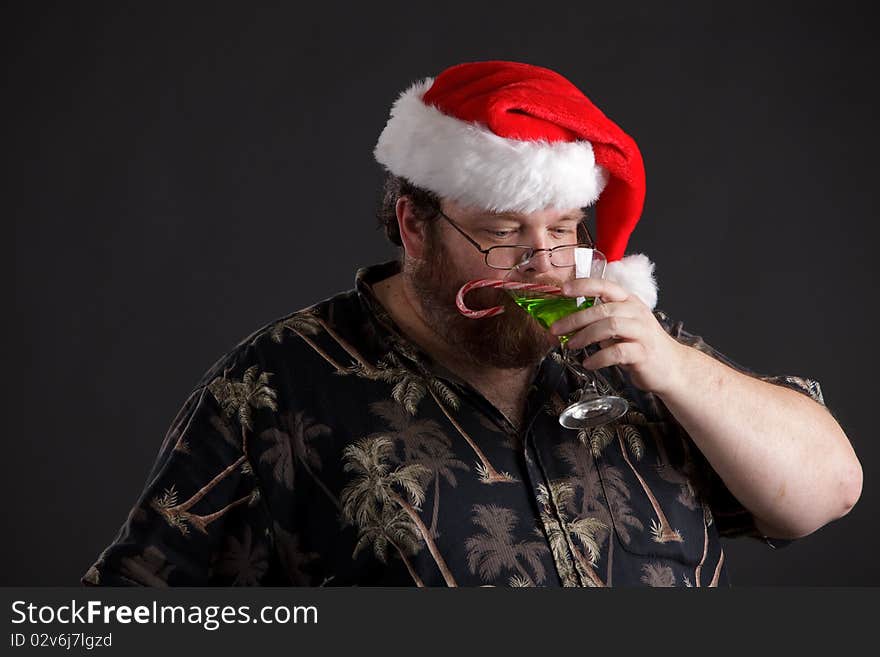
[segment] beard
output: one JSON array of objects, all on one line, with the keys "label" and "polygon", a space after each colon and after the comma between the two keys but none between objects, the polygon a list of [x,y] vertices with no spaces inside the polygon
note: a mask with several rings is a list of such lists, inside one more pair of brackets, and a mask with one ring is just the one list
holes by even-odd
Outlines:
[{"label": "beard", "polygon": [[[458,311],[455,299],[458,290],[469,280],[458,273],[441,240],[434,238],[429,240],[426,250],[427,257],[423,260],[407,260],[405,272],[417,296],[426,324],[457,350],[461,359],[500,369],[518,369],[536,365],[549,353],[555,343],[544,329],[515,303],[508,293],[502,290],[482,288],[467,293],[468,305],[476,309],[500,305],[505,311],[497,316],[479,319],[467,318]],[[528,282],[561,284],[561,279],[545,275]]]}]

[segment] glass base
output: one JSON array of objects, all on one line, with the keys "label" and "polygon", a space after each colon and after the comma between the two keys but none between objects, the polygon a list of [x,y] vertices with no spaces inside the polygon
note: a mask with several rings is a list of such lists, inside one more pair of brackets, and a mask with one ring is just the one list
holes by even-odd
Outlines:
[{"label": "glass base", "polygon": [[577,402],[564,409],[559,418],[559,422],[564,428],[576,429],[596,427],[610,422],[624,415],[629,407],[625,399],[615,396],[600,396]]}]

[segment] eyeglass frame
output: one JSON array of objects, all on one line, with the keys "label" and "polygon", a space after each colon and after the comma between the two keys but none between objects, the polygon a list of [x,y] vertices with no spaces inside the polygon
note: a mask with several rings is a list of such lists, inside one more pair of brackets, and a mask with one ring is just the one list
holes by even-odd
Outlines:
[{"label": "eyeglass frame", "polygon": [[[578,242],[574,244],[567,244],[549,248],[536,248],[525,245],[496,245],[486,249],[482,248],[478,242],[469,235],[439,208],[435,208],[437,215],[441,216],[484,256],[485,264],[490,268],[509,271],[516,268],[529,261],[538,253],[548,251],[548,260],[552,266],[559,268],[566,268],[574,265],[557,265],[552,262],[552,252],[558,249],[578,247],[595,248],[593,240],[585,223],[586,218],[578,223],[578,229],[582,228],[589,242]],[[511,267],[499,267],[492,265],[488,262],[489,254],[493,249],[500,249],[517,248],[529,249],[528,257],[524,256],[520,263]]]}]

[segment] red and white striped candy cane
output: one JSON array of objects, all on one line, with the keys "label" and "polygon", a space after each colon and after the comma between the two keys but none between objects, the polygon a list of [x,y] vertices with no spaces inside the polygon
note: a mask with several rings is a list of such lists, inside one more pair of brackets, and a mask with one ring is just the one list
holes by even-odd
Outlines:
[{"label": "red and white striped candy cane", "polygon": [[497,288],[509,290],[527,290],[538,293],[561,294],[561,287],[553,285],[507,281],[495,279],[479,279],[467,283],[461,287],[456,296],[456,305],[462,315],[469,318],[476,319],[495,316],[504,312],[503,306],[496,306],[479,310],[469,309],[464,302],[464,295],[473,289],[484,288]]}]

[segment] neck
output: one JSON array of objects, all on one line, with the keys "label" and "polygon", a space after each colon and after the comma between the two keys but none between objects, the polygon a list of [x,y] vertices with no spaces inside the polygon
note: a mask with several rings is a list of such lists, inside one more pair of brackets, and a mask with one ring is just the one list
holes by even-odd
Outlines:
[{"label": "neck", "polygon": [[462,355],[447,339],[426,322],[415,292],[404,276],[398,273],[374,285],[373,292],[406,337],[417,345],[435,361],[467,382],[491,402],[517,427],[521,424],[528,387],[535,375],[539,364],[521,368],[505,369],[487,366]]}]

